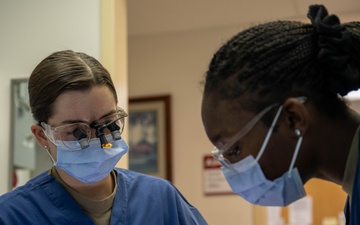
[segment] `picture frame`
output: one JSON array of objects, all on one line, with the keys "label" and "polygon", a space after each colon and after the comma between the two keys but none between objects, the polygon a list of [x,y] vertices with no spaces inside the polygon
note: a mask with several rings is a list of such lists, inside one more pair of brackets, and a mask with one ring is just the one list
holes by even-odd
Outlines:
[{"label": "picture frame", "polygon": [[130,98],[129,102],[129,169],[135,171],[146,174],[163,178],[172,182],[172,161],[171,154],[172,150],[171,141],[171,95],[160,95],[157,96]]}]

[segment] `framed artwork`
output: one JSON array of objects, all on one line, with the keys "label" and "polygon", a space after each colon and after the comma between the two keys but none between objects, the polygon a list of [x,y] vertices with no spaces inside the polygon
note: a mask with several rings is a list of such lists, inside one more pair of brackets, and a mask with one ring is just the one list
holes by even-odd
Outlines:
[{"label": "framed artwork", "polygon": [[171,100],[170,95],[162,95],[160,96],[134,98],[130,98],[129,103],[129,169],[135,171],[142,173],[160,177],[172,181],[171,148],[171,128],[170,119],[171,114],[170,110],[171,106]]}]

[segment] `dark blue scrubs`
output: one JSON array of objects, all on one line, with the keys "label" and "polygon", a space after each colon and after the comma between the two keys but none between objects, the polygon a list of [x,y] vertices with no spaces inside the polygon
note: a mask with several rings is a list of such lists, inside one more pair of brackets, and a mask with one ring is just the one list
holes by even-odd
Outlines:
[{"label": "dark blue scrubs", "polygon": [[[207,224],[196,208],[189,204],[177,189],[167,181],[162,179],[157,178],[122,169],[115,169],[117,176],[118,185],[111,216],[110,225],[117,225],[203,225]],[[52,176],[45,172],[22,186],[10,192],[0,196],[0,224],[12,225],[16,224],[27,225],[59,224],[74,225],[92,225],[94,224],[90,218],[79,206],[68,193]]]},{"label": "dark blue scrubs", "polygon": [[[346,225],[360,225],[360,196],[359,198],[360,192],[360,167],[359,160],[358,160],[356,168],[353,189],[351,199],[348,196],[345,208]],[[359,154],[360,157],[360,143],[358,148]],[[349,201],[351,201],[351,203],[349,206]]]}]

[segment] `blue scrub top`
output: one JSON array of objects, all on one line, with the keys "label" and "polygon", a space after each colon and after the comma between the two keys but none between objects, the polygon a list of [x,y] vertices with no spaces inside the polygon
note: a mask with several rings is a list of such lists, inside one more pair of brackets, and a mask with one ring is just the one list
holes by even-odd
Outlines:
[{"label": "blue scrub top", "polygon": [[[160,178],[150,176],[123,169],[115,168],[118,183],[110,223],[112,225],[203,225],[207,224],[196,208],[189,204],[177,189],[169,182]],[[23,185],[0,197],[0,225],[18,224],[35,225],[43,224],[90,225],[94,224],[90,218],[79,206],[68,193],[47,171]]]},{"label": "blue scrub top", "polygon": [[[360,162],[359,164],[360,159],[358,159],[356,169],[355,175],[354,182],[351,199],[348,196],[345,208],[346,225],[360,225],[360,195]],[[359,158],[360,156],[360,142],[358,148],[359,154]],[[351,202],[351,204],[348,203]]]}]

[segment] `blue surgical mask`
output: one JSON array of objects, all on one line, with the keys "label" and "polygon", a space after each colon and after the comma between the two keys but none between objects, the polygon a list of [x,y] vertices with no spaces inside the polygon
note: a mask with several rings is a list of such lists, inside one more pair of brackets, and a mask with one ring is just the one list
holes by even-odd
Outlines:
[{"label": "blue surgical mask", "polygon": [[[56,143],[57,147],[57,160],[53,165],[60,168],[73,177],[78,180],[84,183],[94,183],[99,181],[103,179],[108,176],[122,156],[128,151],[128,146],[126,142],[122,139],[111,142],[113,147],[109,148],[101,148],[101,144],[99,139],[95,138],[90,140],[90,144],[88,148],[77,150],[71,150],[63,145],[60,141]],[[76,144],[77,142],[73,142]]]},{"label": "blue surgical mask", "polygon": [[249,202],[255,204],[263,206],[286,206],[306,195],[301,178],[298,171],[294,166],[302,141],[302,137],[299,133],[299,138],[290,165],[289,170],[280,177],[272,181],[266,178],[258,162],[266,147],[282,109],[281,105],[268,132],[256,159],[251,155],[233,164],[224,164],[222,170],[233,192],[239,195]]},{"label": "blue surgical mask", "polygon": [[297,168],[292,169],[273,181],[267,179],[264,174],[259,164],[252,156],[249,156],[234,164],[231,169],[223,166],[222,170],[233,192],[238,194],[246,200],[251,203],[263,206],[286,206],[306,195],[301,178],[297,169]]}]

